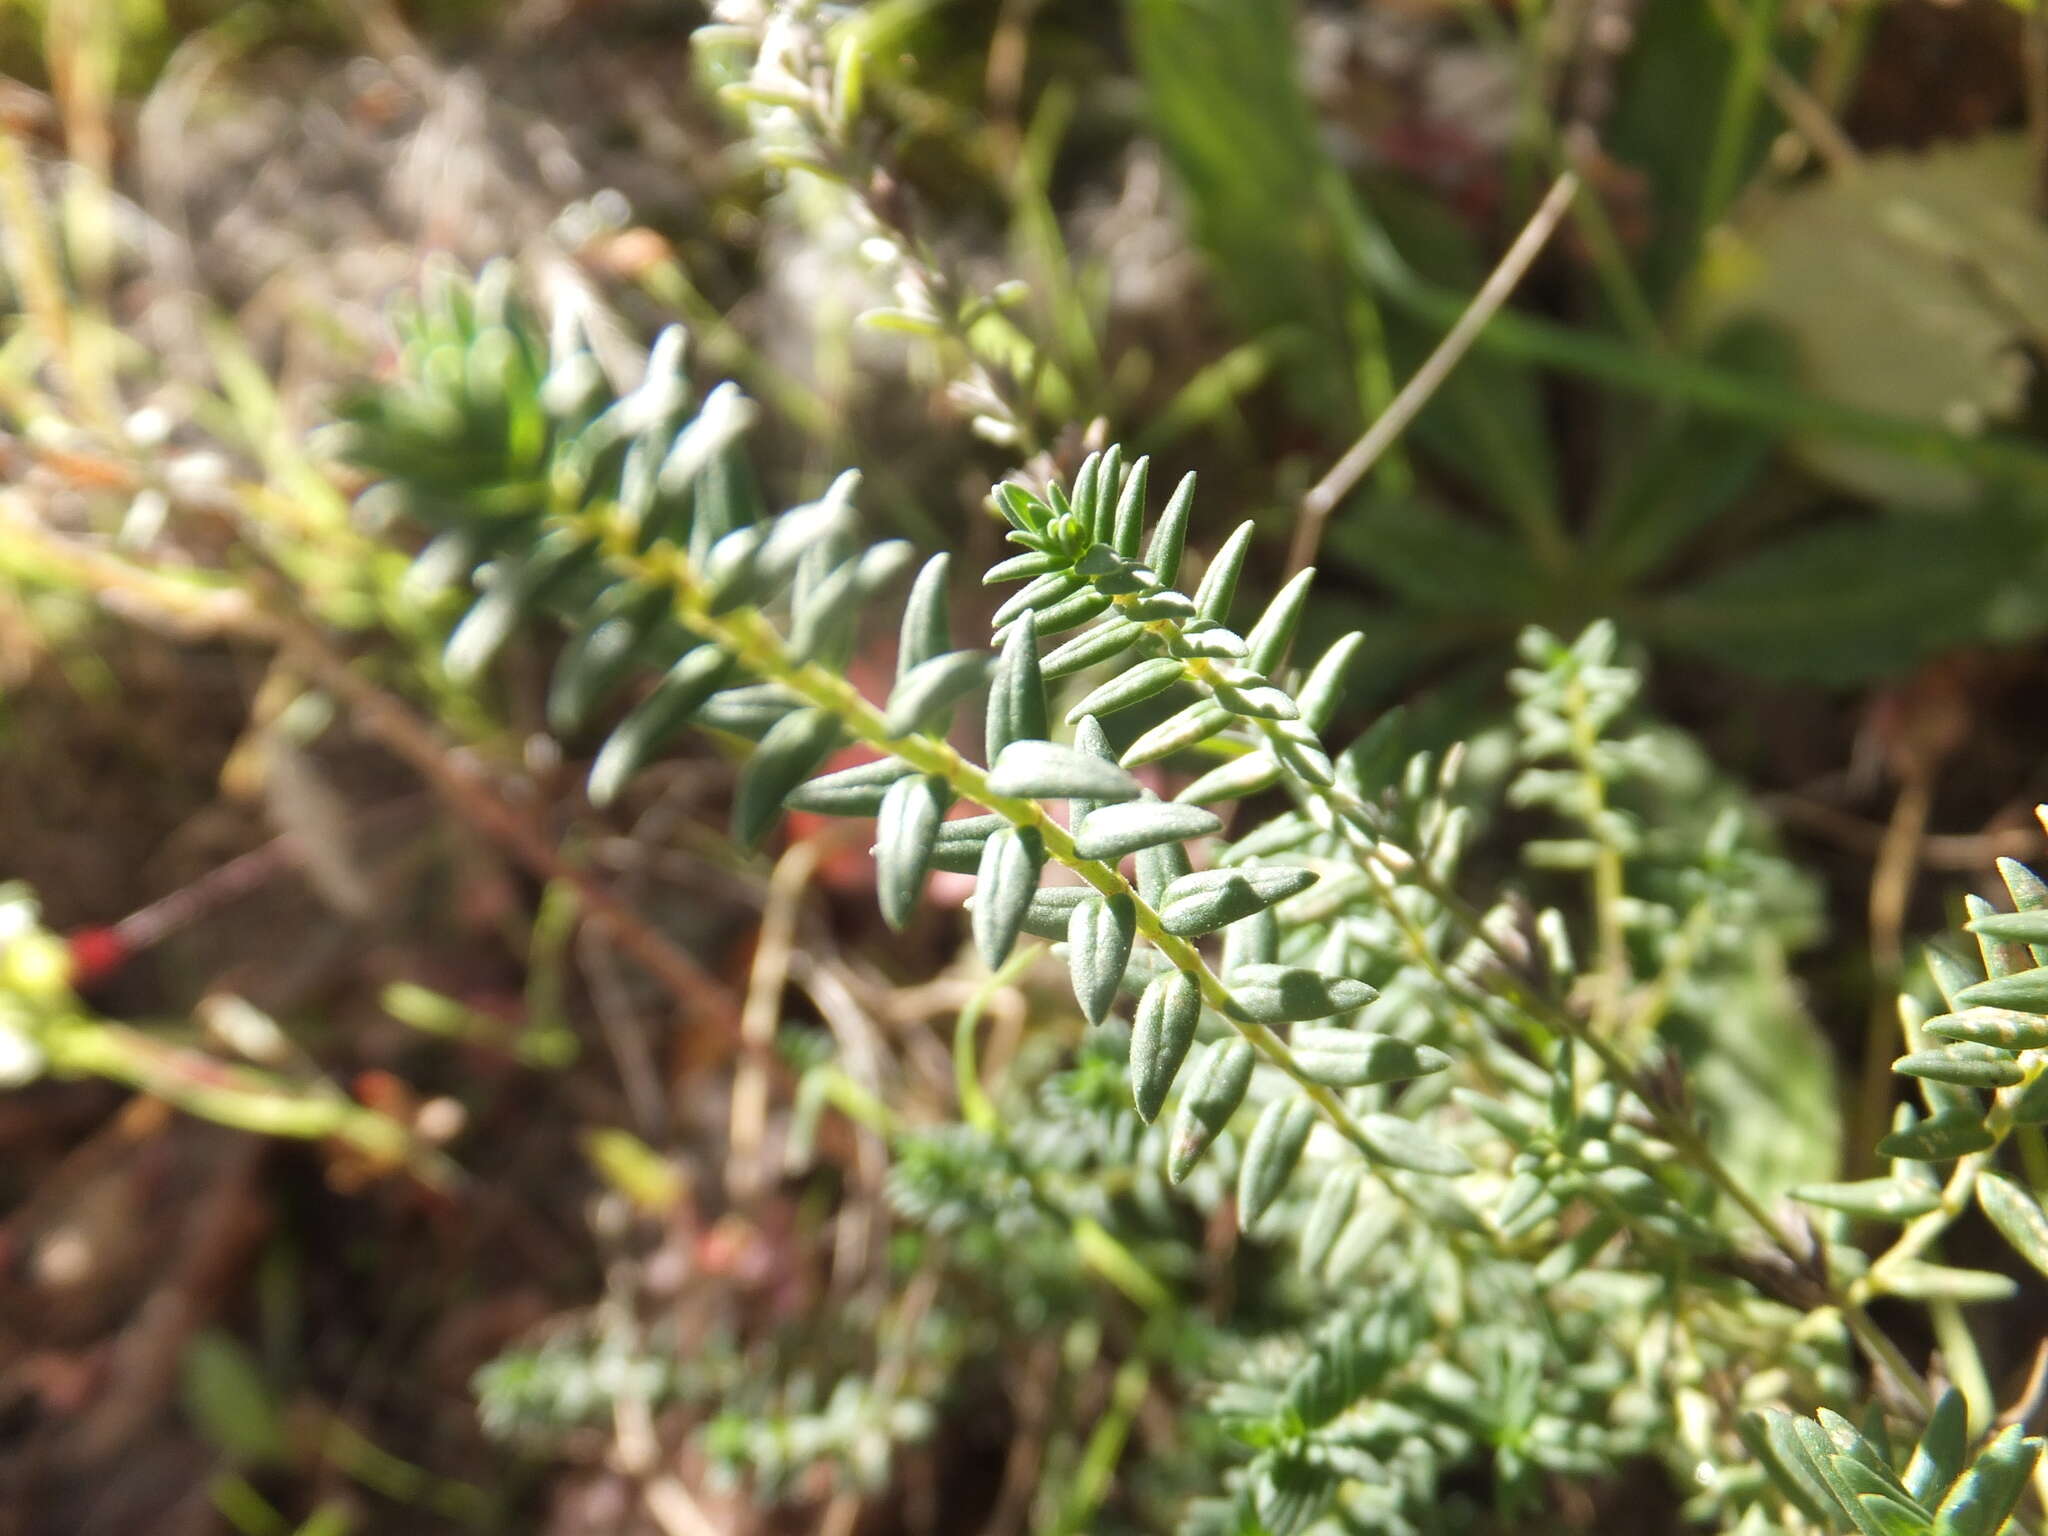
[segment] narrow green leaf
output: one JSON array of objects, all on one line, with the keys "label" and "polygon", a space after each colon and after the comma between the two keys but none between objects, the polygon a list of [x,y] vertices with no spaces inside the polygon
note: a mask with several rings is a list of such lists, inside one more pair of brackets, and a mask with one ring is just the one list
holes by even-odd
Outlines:
[{"label": "narrow green leaf", "polygon": [[1305,1272],[1314,1276],[1321,1271],[1344,1228],[1353,1217],[1364,1171],[1357,1159],[1350,1159],[1337,1165],[1324,1179],[1304,1221],[1298,1245],[1298,1261]]},{"label": "narrow green leaf", "polygon": [[1951,1386],[1943,1391],[1903,1475],[1904,1486],[1917,1501],[1932,1503],[1943,1497],[1963,1468],[1968,1446],[1967,1407],[1961,1392]]},{"label": "narrow green leaf", "polygon": [[1063,677],[1083,670],[1121,654],[1137,644],[1146,634],[1144,625],[1129,619],[1112,617],[1096,627],[1066,641],[1047,655],[1042,664],[1042,675],[1048,679]]},{"label": "narrow green leaf", "polygon": [[807,813],[841,816],[874,816],[879,813],[885,793],[890,786],[911,772],[909,765],[895,758],[882,758],[827,774],[799,785],[785,800],[786,808]]},{"label": "narrow green leaf", "polygon": [[1176,880],[1190,873],[1192,867],[1185,849],[1180,843],[1165,843],[1141,849],[1137,852],[1134,862],[1137,888],[1146,904],[1156,909],[1163,898],[1165,890]]},{"label": "narrow green leaf", "polygon": [[941,714],[980,685],[990,668],[990,656],[981,651],[956,651],[926,659],[900,675],[889,696],[885,714],[885,727],[891,737],[902,737],[935,728]]},{"label": "narrow green leaf", "polygon": [[[1996,865],[2017,912],[2029,914],[2048,911],[2048,884],[2026,866],[2008,858],[2000,858]],[[2036,965],[2048,964],[2048,944],[2037,944],[2031,948]]]},{"label": "narrow green leaf", "polygon": [[1122,608],[1125,617],[1146,623],[1170,622],[1184,625],[1196,622],[1198,617],[1194,604],[1188,597],[1170,588],[1161,588],[1127,599]]},{"label": "narrow green leaf", "polygon": [[1980,936],[2025,943],[2048,943],[2048,910],[2031,910],[2009,913],[1988,912],[1976,916],[1966,925],[1969,931]]},{"label": "narrow green leaf", "polygon": [[1129,1069],[1135,1106],[1140,1117],[1148,1124],[1156,1119],[1193,1043],[1201,1008],[1200,986],[1192,975],[1176,970],[1155,977],[1147,986],[1135,1011],[1129,1055]]},{"label": "narrow green leaf", "polygon": [[1184,475],[1166,505],[1146,552],[1145,561],[1157,574],[1164,585],[1172,587],[1176,582],[1188,532],[1197,476],[1191,471]]},{"label": "narrow green leaf", "polygon": [[1429,1135],[1409,1121],[1387,1114],[1367,1114],[1359,1120],[1361,1133],[1371,1155],[1381,1162],[1414,1172],[1447,1176],[1463,1175],[1472,1171],[1471,1162],[1456,1148]]},{"label": "narrow green leaf", "polygon": [[849,560],[835,569],[795,601],[794,619],[784,650],[794,663],[816,661],[829,666],[841,666],[848,656],[861,608],[856,589],[859,572],[858,561]]},{"label": "narrow green leaf", "polygon": [[1965,1042],[1956,1042],[1945,1047],[1918,1051],[1896,1059],[1892,1064],[1893,1070],[1905,1075],[1962,1086],[1989,1089],[2012,1085],[2022,1080],[2025,1074],[2017,1061],[2009,1054],[1992,1047]]},{"label": "narrow green leaf", "polygon": [[1776,1408],[1742,1415],[1737,1418],[1738,1433],[1755,1454],[1774,1484],[1809,1519],[1829,1529],[1848,1516],[1819,1474],[1797,1436],[1794,1416]]},{"label": "narrow green leaf", "polygon": [[935,842],[931,861],[933,869],[958,874],[977,874],[988,843],[994,835],[1010,825],[1006,818],[992,814],[952,818],[941,822]]},{"label": "narrow green leaf", "polygon": [[[1099,893],[1084,885],[1042,887],[1032,895],[1022,922],[1023,931],[1038,937],[1054,940],[1066,939],[1072,914],[1077,907],[1095,899]],[[975,900],[978,909],[979,896]]]},{"label": "narrow green leaf", "polygon": [[1958,1000],[1964,990],[1984,979],[1981,966],[1968,961],[1937,944],[1929,946],[1922,954],[1928,970],[1947,1006],[1952,1010],[1963,1006]]},{"label": "narrow green leaf", "polygon": [[1931,1162],[1947,1161],[1992,1146],[1995,1139],[1977,1114],[1966,1110],[1951,1110],[1891,1132],[1879,1144],[1876,1150],[1880,1156]]},{"label": "narrow green leaf", "polygon": [[1048,733],[1044,682],[1039,670],[1035,625],[1029,616],[1011,628],[995,666],[988,699],[985,747],[988,760],[993,764],[1013,743],[1043,740]]},{"label": "narrow green leaf", "polygon": [[1227,623],[1237,584],[1245,563],[1255,526],[1248,521],[1239,525],[1212,560],[1193,596],[1194,607],[1200,617],[1219,623]]},{"label": "narrow green leaf", "polygon": [[1950,1000],[1953,1007],[1964,1009],[1987,1006],[2041,1013],[2048,1012],[2048,967],[2035,967],[2012,975],[1984,980],[1964,988]]},{"label": "narrow green leaf", "polygon": [[1044,609],[1080,591],[1082,586],[1081,579],[1068,570],[1060,569],[1038,577],[1005,600],[991,617],[991,629],[1000,631],[1026,613]]},{"label": "narrow green leaf", "polygon": [[1279,922],[1269,906],[1231,925],[1226,929],[1221,960],[1221,974],[1227,979],[1248,967],[1273,965],[1278,961],[1280,938]]},{"label": "narrow green leaf", "polygon": [[2032,1125],[2048,1123],[2048,1071],[2038,1071],[2019,1087],[2005,1095],[2003,1101],[2009,1118],[2014,1125]]},{"label": "narrow green leaf", "polygon": [[1289,865],[1205,871],[1178,878],[1163,894],[1160,915],[1164,930],[1182,937],[1195,937],[1219,929],[1307,889],[1317,878],[1314,871]]},{"label": "narrow green leaf", "polygon": [[991,971],[1001,966],[1010,954],[1023,927],[1045,857],[1037,829],[1005,827],[990,836],[982,848],[971,925],[978,950]]},{"label": "narrow green leaf", "polygon": [[1229,978],[1232,1015],[1247,1021],[1270,1024],[1322,1018],[1362,1008],[1377,997],[1377,990],[1363,982],[1343,977],[1328,977],[1308,968],[1273,964],[1240,966]]},{"label": "narrow green leaf", "polygon": [[1999,925],[2016,916],[2025,924],[2032,924],[2029,914],[2000,914],[1992,903],[1980,896],[1969,894],[1964,899],[1968,928],[1974,933],[1987,976],[1994,978],[2014,975],[2036,967],[2036,961],[2026,945],[1982,928],[1980,924]]},{"label": "narrow green leaf", "polygon": [[589,799],[600,807],[610,804],[628,781],[733,674],[734,661],[714,646],[703,645],[683,655],[647,696],[624,717],[605,742],[593,764],[588,783]]},{"label": "narrow green leaf", "polygon": [[1074,512],[1089,529],[1091,537],[1100,543],[1105,540],[1108,518],[1103,506],[1102,489],[1099,478],[1101,455],[1092,451],[1084,459],[1073,481],[1071,501]]},{"label": "narrow green leaf", "polygon": [[831,753],[841,738],[836,719],[824,710],[806,709],[789,714],[770,729],[743,767],[735,794],[733,814],[734,838],[744,847],[756,847],[781,814],[786,797]]},{"label": "narrow green leaf", "polygon": [[1331,1087],[1353,1087],[1411,1079],[1447,1070],[1452,1059],[1440,1050],[1386,1035],[1364,1033],[1342,1028],[1296,1028],[1289,1042],[1297,1063],[1310,1078]]},{"label": "narrow green leaf", "polygon": [[984,585],[1002,584],[1011,581],[1039,577],[1049,572],[1064,568],[1065,562],[1062,557],[1039,551],[1031,551],[1004,560],[988,570],[982,578]]},{"label": "narrow green leaf", "polygon": [[1138,799],[1143,787],[1120,767],[1073,748],[1038,739],[1012,739],[1001,751],[989,776],[990,791],[999,796],[1038,799],[1088,799],[1099,803]]},{"label": "narrow green leaf", "polygon": [[1311,730],[1319,732],[1327,729],[1341,699],[1345,677],[1364,643],[1364,634],[1353,630],[1341,637],[1323,653],[1297,692],[1297,702],[1302,720]]},{"label": "narrow green leaf", "polygon": [[[1115,764],[1115,752],[1099,720],[1090,714],[1079,719],[1072,743],[1074,749],[1107,764]],[[1074,797],[1069,799],[1068,825],[1070,829],[1080,827],[1097,808],[1097,802],[1086,798]]]},{"label": "narrow green leaf", "polygon": [[1865,1219],[1901,1223],[1939,1207],[1939,1189],[1926,1183],[1896,1178],[1874,1178],[1854,1182],[1809,1184],[1796,1187],[1790,1193],[1800,1201]]},{"label": "narrow green leaf", "polygon": [[1210,812],[1191,806],[1143,800],[1104,806],[1090,812],[1075,835],[1076,851],[1084,858],[1113,862],[1146,848],[1221,832],[1222,822]]},{"label": "narrow green leaf", "polygon": [[1248,1232],[1278,1196],[1301,1157],[1317,1114],[1312,1102],[1299,1094],[1272,1101],[1265,1107],[1247,1140],[1238,1178],[1238,1230]]},{"label": "narrow green leaf", "polygon": [[1281,665],[1291,645],[1307,603],[1315,573],[1313,566],[1297,572],[1273,599],[1245,637],[1247,645],[1246,664],[1258,672],[1270,675]]},{"label": "narrow green leaf", "polygon": [[950,791],[944,779],[934,777],[904,777],[887,789],[878,817],[875,849],[877,892],[882,915],[891,928],[900,930],[907,924],[922,893],[939,825],[950,800]]},{"label": "narrow green leaf", "polygon": [[908,596],[901,623],[897,657],[897,678],[904,679],[919,666],[947,653],[951,645],[947,609],[947,598],[950,556],[942,553],[934,556],[921,568]]},{"label": "narrow green leaf", "polygon": [[1923,1026],[1926,1032],[1943,1039],[1970,1042],[2012,1052],[2048,1048],[2048,1016],[1999,1008],[1977,1007],[1932,1018]]},{"label": "narrow green leaf", "polygon": [[1130,896],[1120,893],[1078,905],[1070,917],[1067,937],[1070,978],[1077,1001],[1090,1024],[1099,1024],[1108,1016],[1129,961],[1135,937],[1135,906]]},{"label": "narrow green leaf", "polygon": [[1071,724],[1086,715],[1105,716],[1138,704],[1181,681],[1185,674],[1180,661],[1162,657],[1142,662],[1096,688],[1066,714],[1067,723]]},{"label": "narrow green leaf", "polygon": [[995,500],[1004,517],[1019,531],[1029,533],[1042,532],[1050,521],[1051,513],[1043,502],[1022,485],[1005,481],[994,487]]},{"label": "narrow green leaf", "polygon": [[2048,1216],[2033,1195],[2014,1182],[1993,1171],[1986,1170],[1978,1174],[1976,1193],[1979,1206],[2021,1257],[2048,1276]]},{"label": "narrow green leaf", "polygon": [[1037,611],[1037,633],[1047,636],[1056,635],[1083,624],[1105,612],[1111,606],[1112,598],[1106,593],[1094,590],[1082,590]]},{"label": "narrow green leaf", "polygon": [[1281,770],[1278,761],[1264,751],[1253,751],[1224,763],[1197,778],[1176,794],[1176,801],[1194,804],[1226,802],[1263,792],[1278,781]]},{"label": "narrow green leaf", "polygon": [[553,670],[545,707],[549,728],[560,736],[579,731],[588,718],[624,681],[649,644],[649,638],[669,610],[667,594],[622,584],[611,588],[595,604],[589,618],[565,646]]},{"label": "narrow green leaf", "polygon": [[1209,700],[1202,700],[1191,705],[1140,735],[1123,753],[1120,760],[1125,767],[1136,767],[1160,760],[1193,746],[1230,727],[1236,718],[1228,708]]},{"label": "narrow green leaf", "polygon": [[[1145,507],[1148,493],[1149,457],[1141,455],[1132,465],[1116,501],[1111,543],[1118,554],[1133,558],[1138,555],[1142,536]],[[1162,576],[1162,580],[1170,584],[1171,578]]]},{"label": "narrow green leaf", "polygon": [[1951,1301],[1964,1304],[2003,1301],[2016,1294],[2019,1286],[2013,1277],[1997,1272],[1960,1268],[1908,1258],[1888,1264],[1881,1270],[1883,1293],[1923,1301]]},{"label": "narrow green leaf", "polygon": [[1971,1468],[1960,1477],[1935,1514],[1942,1536],[1997,1536],[2019,1503],[2043,1449],[2043,1440],[2027,1437],[2018,1425],[2007,1426],[1977,1458]]},{"label": "narrow green leaf", "polygon": [[704,559],[704,577],[707,590],[707,606],[714,615],[725,613],[750,600],[761,587],[763,579],[758,563],[768,532],[766,525],[752,525],[736,529],[717,540]]},{"label": "narrow green leaf", "polygon": [[1852,1514],[1860,1527],[1872,1536],[1926,1536],[1929,1527],[1927,1513],[1892,1495],[1874,1491],[1855,1494]]},{"label": "narrow green leaf", "polygon": [[1225,1127],[1248,1091],[1255,1059],[1252,1047],[1240,1038],[1234,1037],[1213,1042],[1195,1066],[1188,1091],[1184,1094],[1176,1118],[1168,1165],[1169,1180],[1176,1184],[1182,1182],[1198,1160]]}]

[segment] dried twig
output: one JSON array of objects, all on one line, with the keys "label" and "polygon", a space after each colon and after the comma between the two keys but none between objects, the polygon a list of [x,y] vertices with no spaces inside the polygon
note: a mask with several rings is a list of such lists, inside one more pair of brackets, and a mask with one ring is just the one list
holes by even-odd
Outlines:
[{"label": "dried twig", "polygon": [[1442,341],[1355,444],[1303,497],[1288,562],[1289,573],[1301,570],[1313,561],[1329,516],[1427,404],[1525,274],[1566,213],[1580,185],[1576,173],[1568,170],[1559,176],[1531,218]]}]

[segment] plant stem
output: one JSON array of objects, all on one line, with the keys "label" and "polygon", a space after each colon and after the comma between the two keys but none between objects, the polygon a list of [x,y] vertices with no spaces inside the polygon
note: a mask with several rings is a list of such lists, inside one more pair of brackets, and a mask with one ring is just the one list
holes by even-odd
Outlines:
[{"label": "plant stem", "polygon": [[[1423,364],[1353,446],[1304,495],[1287,566],[1290,575],[1311,563],[1330,515],[1427,404],[1503,304],[1553,234],[1579,189],[1578,176],[1568,169],[1560,174],[1520,234]],[[1563,555],[1563,530],[1553,527],[1531,530],[1539,539],[1539,553],[1551,561]]]}]

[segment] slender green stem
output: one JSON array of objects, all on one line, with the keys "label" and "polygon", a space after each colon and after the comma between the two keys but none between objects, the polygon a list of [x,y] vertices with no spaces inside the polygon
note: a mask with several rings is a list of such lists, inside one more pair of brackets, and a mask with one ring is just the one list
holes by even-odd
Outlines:
[{"label": "slender green stem", "polygon": [[638,549],[633,534],[600,514],[592,525],[617,568],[670,590],[677,619],[690,631],[720,646],[752,674],[781,686],[833,717],[851,736],[946,784],[954,797],[982,805],[1016,827],[1036,831],[1049,858],[1069,869],[1101,894],[1130,901],[1138,932],[1177,969],[1195,979],[1205,1003],[1235,1029],[1268,1063],[1290,1078],[1339,1134],[1372,1160],[1378,1161],[1360,1125],[1336,1093],[1304,1072],[1286,1043],[1267,1025],[1237,1018],[1231,994],[1191,941],[1166,931],[1157,912],[1112,865],[1080,856],[1070,833],[1033,800],[996,793],[985,771],[936,736],[892,734],[880,710],[858,692],[845,675],[812,661],[799,663],[790,656],[781,635],[760,611],[744,607],[715,613],[696,571],[680,556],[661,561]]}]

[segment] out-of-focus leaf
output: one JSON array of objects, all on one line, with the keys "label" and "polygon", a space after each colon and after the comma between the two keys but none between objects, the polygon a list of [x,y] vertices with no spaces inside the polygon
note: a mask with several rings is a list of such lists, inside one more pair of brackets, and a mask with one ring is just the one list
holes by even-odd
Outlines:
[{"label": "out-of-focus leaf", "polygon": [[1207,252],[1218,291],[1241,325],[1267,348],[1304,411],[1321,420],[1349,428],[1358,416],[1344,314],[1345,283],[1318,199],[1306,193],[1330,173],[1306,99],[1297,83],[1291,0],[1133,0],[1127,9],[1129,30],[1152,126],[1184,190],[1196,242]]},{"label": "out-of-focus leaf", "polygon": [[[1785,326],[1797,339],[1803,381],[1833,401],[1967,431],[2015,416],[2026,402],[2031,380],[2022,349],[2048,334],[2048,228],[2031,212],[2036,170],[2023,134],[1989,134],[1924,152],[1867,156],[1856,176],[1811,179],[1755,205],[1733,246],[1710,266],[1707,303],[1711,311],[1759,313]],[[1958,506],[1971,496],[1973,476],[1835,436],[1797,440],[1797,448],[1814,470],[1853,489],[1890,501]]]},{"label": "out-of-focus leaf", "polygon": [[2024,569],[2031,552],[2020,529],[1985,509],[1966,515],[1897,516],[1823,525],[1791,536],[1655,604],[1646,617],[1652,635],[1665,643],[1769,676],[1842,685],[1899,671],[1940,650],[1988,636],[1987,629],[2009,615],[1988,600]]}]

